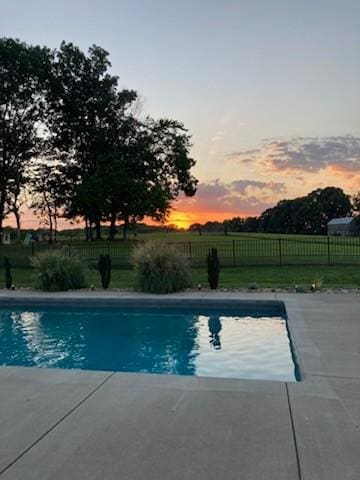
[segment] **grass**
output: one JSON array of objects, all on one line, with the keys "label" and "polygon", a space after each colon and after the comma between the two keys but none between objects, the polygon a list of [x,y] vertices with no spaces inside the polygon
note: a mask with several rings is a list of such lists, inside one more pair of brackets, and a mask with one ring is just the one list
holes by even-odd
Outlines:
[{"label": "grass", "polygon": [[[251,284],[257,284],[259,288],[276,288],[278,287],[291,288],[295,285],[302,286],[309,288],[314,279],[319,276],[323,278],[323,288],[331,287],[352,288],[360,288],[360,268],[356,266],[289,266],[285,267],[275,266],[246,266],[237,268],[222,268],[220,275],[220,288],[228,288],[247,287]],[[130,269],[113,269],[110,287],[117,288],[134,288],[134,272]],[[32,287],[33,270],[29,268],[14,268],[12,273],[13,275],[13,281],[16,287]],[[207,287],[207,277],[206,270],[202,268],[193,268],[192,273],[194,288],[200,283]],[[89,284],[93,284],[96,288],[100,288],[100,276],[96,270],[90,270]],[[0,268],[0,286],[4,287],[4,271]]]},{"label": "grass", "polygon": [[170,232],[166,233],[162,232],[155,232],[153,233],[146,233],[138,235],[137,239],[144,240],[149,239],[179,242],[196,241],[202,242],[211,241],[232,241],[233,239],[240,240],[248,240],[249,238],[261,240],[268,239],[276,239],[280,238],[285,239],[298,240],[321,239],[327,238],[325,236],[315,235],[306,235],[284,234],[261,233],[229,232],[228,235],[218,232],[203,232],[201,236],[196,232]]},{"label": "grass", "polygon": [[[204,267],[206,256],[210,248],[217,247],[220,261],[223,266],[256,265],[315,265],[325,265],[329,263],[335,265],[353,265],[360,264],[360,237],[337,237],[293,235],[255,234],[230,234],[226,236],[222,234],[204,234],[200,236],[194,232],[177,233],[150,233],[139,236],[138,240],[158,240],[177,243],[180,250],[192,260],[192,266]],[[69,245],[65,243],[60,244],[68,254],[77,253],[94,265],[97,261],[100,253],[110,253],[114,265],[119,267],[129,266],[129,260],[134,244],[134,239],[123,242],[119,240],[115,242],[100,241],[94,242],[77,241]],[[36,253],[48,249],[48,245],[42,245],[26,246],[22,245],[0,246],[0,265],[2,265],[2,256],[8,256],[13,266],[18,267],[29,267],[32,250]]]}]

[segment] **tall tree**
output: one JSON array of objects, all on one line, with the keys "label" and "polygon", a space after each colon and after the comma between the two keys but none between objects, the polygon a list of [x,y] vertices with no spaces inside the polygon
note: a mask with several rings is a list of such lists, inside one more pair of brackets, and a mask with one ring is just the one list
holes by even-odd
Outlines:
[{"label": "tall tree", "polygon": [[2,38],[0,42],[0,236],[2,232],[3,222],[8,207],[13,207],[17,202],[21,191],[26,181],[26,168],[31,158],[38,153],[41,147],[41,137],[40,124],[44,120],[45,110],[45,92],[49,84],[49,76],[51,65],[51,53],[48,49],[35,46],[30,46],[17,40]]},{"label": "tall tree", "polygon": [[351,214],[352,208],[349,196],[344,193],[342,189],[334,187],[328,187],[315,190],[306,196],[293,199],[280,201],[276,206],[263,212],[259,219],[259,230],[264,232],[310,234],[325,234],[328,221],[334,218],[345,216]]},{"label": "tall tree", "polygon": [[106,154],[109,143],[113,143],[113,135],[117,136],[116,128],[120,117],[124,116],[131,105],[136,99],[136,93],[132,91],[117,91],[118,78],[107,73],[110,66],[107,52],[100,47],[92,46],[89,50],[87,55],[71,43],[63,42],[55,56],[53,84],[49,100],[51,108],[51,114],[49,118],[53,150],[61,156],[63,163],[63,171],[67,180],[64,186],[65,197],[64,214],[70,218],[76,216],[82,216],[89,227],[87,231],[89,238],[92,234],[92,226],[96,225],[98,238],[101,234],[100,225],[102,210],[98,208],[96,198],[96,190],[91,188],[92,178],[97,172],[97,156]]},{"label": "tall tree", "polygon": [[[14,182],[12,186],[10,194],[7,198],[7,203],[4,216],[6,217],[11,214],[13,214],[15,218],[17,233],[17,241],[20,242],[21,240],[21,209],[27,202],[27,197],[26,192],[24,186],[29,182],[26,176],[19,172],[17,177]],[[21,176],[23,178],[18,178]]]},{"label": "tall tree", "polygon": [[[188,196],[195,194],[197,181],[191,174],[191,169],[196,162],[189,156],[190,144],[190,138],[182,124],[166,119],[155,121],[149,118],[142,122],[134,118],[129,118],[119,140],[115,142],[113,151],[109,154],[98,158],[98,169],[96,175],[97,180],[102,179],[96,185],[103,191],[97,196],[103,198],[103,218],[110,220],[110,239],[114,239],[116,221],[121,220],[124,226],[123,230],[125,238],[128,225],[148,217],[158,221],[164,220],[169,212],[172,202],[178,195],[181,190]],[[89,180],[94,184],[94,178]]]},{"label": "tall tree", "polygon": [[32,166],[29,183],[31,199],[31,207],[34,212],[49,229],[50,235],[49,240],[52,244],[56,239],[58,228],[58,218],[60,217],[64,195],[62,188],[64,180],[59,169],[59,165],[58,161],[46,157],[36,161]]},{"label": "tall tree", "polygon": [[4,215],[12,210],[19,224],[19,201],[24,185],[29,182],[34,196],[33,207],[38,214],[46,217],[51,231],[55,230],[59,210],[67,218],[83,218],[87,226],[87,234],[91,239],[94,226],[98,239],[101,235],[101,221],[111,221],[111,237],[114,237],[116,221],[124,221],[124,235],[128,225],[146,217],[162,221],[166,218],[172,202],[182,190],[187,196],[195,193],[197,181],[190,172],[195,162],[190,156],[190,137],[181,123],[166,119],[156,121],[150,118],[140,120],[134,113],[137,97],[136,91],[118,89],[118,78],[108,72],[110,65],[107,52],[98,46],[91,47],[86,54],[71,43],[62,43],[59,50],[52,52],[44,48],[28,46],[18,41],[5,39],[0,42],[0,168],[0,232]]}]

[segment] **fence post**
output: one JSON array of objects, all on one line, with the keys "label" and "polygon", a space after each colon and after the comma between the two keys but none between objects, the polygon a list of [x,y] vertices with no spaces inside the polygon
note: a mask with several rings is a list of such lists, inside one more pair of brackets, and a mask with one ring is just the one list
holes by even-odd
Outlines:
[{"label": "fence post", "polygon": [[190,240],[189,243],[189,259],[190,265],[191,267],[192,259],[192,245]]},{"label": "fence post", "polygon": [[327,242],[328,258],[328,264],[330,267],[331,263],[331,257],[330,242],[330,238],[329,234],[327,238]]},{"label": "fence post", "polygon": [[34,256],[34,242],[31,242],[31,256]]},{"label": "fence post", "polygon": [[282,266],[282,247],[281,238],[278,238],[279,248],[279,265]]},{"label": "fence post", "polygon": [[232,240],[233,246],[233,266],[236,267],[236,261],[235,246],[235,239]]}]

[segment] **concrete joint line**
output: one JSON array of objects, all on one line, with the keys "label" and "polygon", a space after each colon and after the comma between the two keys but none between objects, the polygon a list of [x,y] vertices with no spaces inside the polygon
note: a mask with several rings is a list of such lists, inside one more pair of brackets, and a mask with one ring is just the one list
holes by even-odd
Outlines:
[{"label": "concrete joint line", "polygon": [[293,437],[294,446],[296,458],[297,465],[298,475],[299,480],[302,480],[302,474],[301,470],[300,459],[296,434],[295,427],[292,410],[289,391],[287,382],[285,384],[286,392],[290,418]]},{"label": "concrete joint line", "polygon": [[83,404],[104,385],[116,372],[111,372],[107,377],[88,394],[77,404],[71,409],[46,431],[36,440],[28,447],[22,452],[9,464],[2,470],[0,472],[0,477],[15,464],[19,460],[31,450],[35,446],[51,432],[57,428],[61,423],[73,413]]}]

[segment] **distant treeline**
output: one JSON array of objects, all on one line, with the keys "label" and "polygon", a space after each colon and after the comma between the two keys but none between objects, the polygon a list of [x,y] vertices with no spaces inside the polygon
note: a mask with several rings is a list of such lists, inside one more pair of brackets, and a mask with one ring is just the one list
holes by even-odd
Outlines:
[{"label": "distant treeline", "polygon": [[308,234],[319,235],[327,233],[327,223],[333,218],[337,218],[351,215],[354,211],[358,211],[360,205],[359,196],[355,197],[352,202],[350,196],[344,193],[342,189],[334,187],[327,187],[325,188],[316,190],[303,197],[299,197],[292,200],[282,200],[275,206],[266,210],[258,217],[248,217],[246,218],[236,217],[219,222],[207,222],[204,224],[194,223],[189,228],[190,231],[205,232],[223,232],[226,234],[229,232],[252,232],[295,234]]},{"label": "distant treeline", "polygon": [[[128,227],[128,237],[135,238],[139,235],[155,233],[167,233],[183,231],[183,229],[178,229],[174,224],[166,225],[157,225],[153,224],[151,225],[141,222],[140,223],[132,224]],[[84,238],[84,228],[73,228],[67,229],[59,230],[57,234],[57,240],[62,241],[82,241]],[[50,241],[49,234],[49,230],[46,228],[39,228],[35,229],[22,229],[20,240],[24,240],[29,233],[35,240],[44,242],[46,241]],[[3,228],[3,230],[9,233],[13,241],[18,238],[17,229],[9,226]],[[101,233],[104,238],[108,237],[109,233],[109,226],[101,226]],[[120,225],[117,229],[118,233],[122,233],[124,226]]]}]

